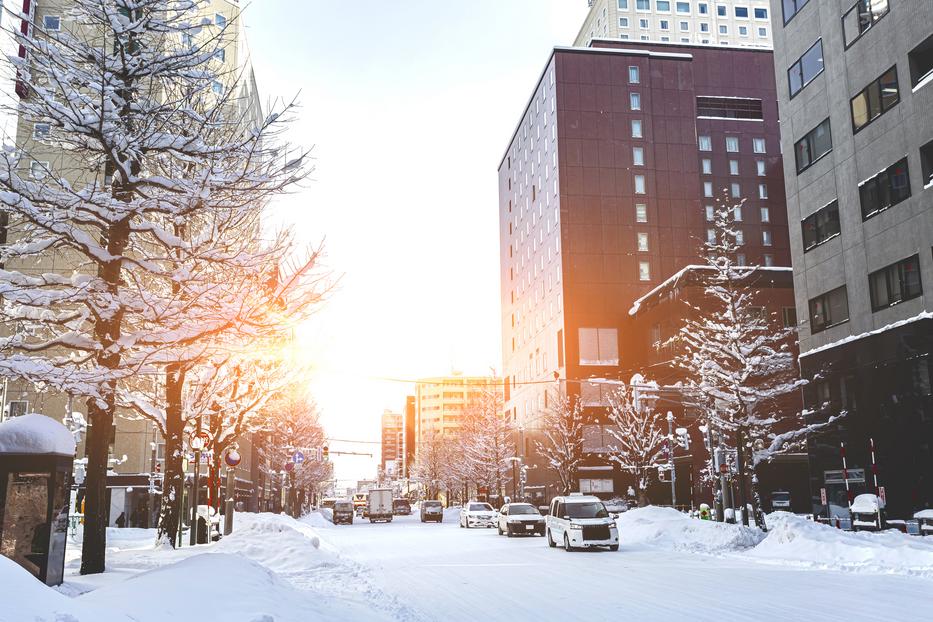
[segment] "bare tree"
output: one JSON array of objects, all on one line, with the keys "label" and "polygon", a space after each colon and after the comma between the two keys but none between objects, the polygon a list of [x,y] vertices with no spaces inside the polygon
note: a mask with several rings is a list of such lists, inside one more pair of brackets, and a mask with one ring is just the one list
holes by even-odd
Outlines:
[{"label": "bare tree", "polygon": [[478,393],[464,409],[462,422],[458,438],[460,457],[466,470],[465,475],[480,487],[485,487],[490,491],[494,490],[497,497],[501,498],[511,470],[511,460],[514,454],[513,436],[514,426],[503,412],[502,394],[495,390],[487,390]]},{"label": "bare tree", "polygon": [[620,386],[608,394],[608,420],[610,425],[607,429],[615,442],[608,446],[609,459],[620,465],[621,469],[633,475],[636,481],[639,506],[649,504],[647,489],[659,468],[666,466],[665,445],[666,436],[663,430],[663,422],[660,413],[656,411],[656,385],[645,383],[641,377],[636,375],[629,384]]},{"label": "bare tree", "polygon": [[583,433],[584,425],[582,400],[573,400],[564,392],[549,392],[548,406],[543,410],[542,423],[545,442],[534,442],[538,451],[547,461],[548,468],[556,474],[560,482],[561,494],[568,494],[574,487],[578,469],[584,460],[583,447]]},{"label": "bare tree", "polygon": [[418,445],[418,453],[413,470],[413,476],[424,485],[426,495],[428,499],[436,499],[440,492],[441,486],[447,483],[450,477],[450,464],[452,456],[452,444],[450,438],[441,434],[429,432],[420,441]]}]

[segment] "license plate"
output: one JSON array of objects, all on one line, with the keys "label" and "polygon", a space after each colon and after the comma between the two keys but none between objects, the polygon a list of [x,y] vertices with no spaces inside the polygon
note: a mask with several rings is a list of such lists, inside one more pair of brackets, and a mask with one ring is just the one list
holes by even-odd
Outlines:
[{"label": "license plate", "polygon": [[527,530],[532,530],[536,527],[533,525],[526,525],[525,528]]}]

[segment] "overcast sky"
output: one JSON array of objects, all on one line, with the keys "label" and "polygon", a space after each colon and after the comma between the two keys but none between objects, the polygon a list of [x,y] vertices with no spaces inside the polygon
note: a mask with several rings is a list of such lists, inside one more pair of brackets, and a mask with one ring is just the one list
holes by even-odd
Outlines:
[{"label": "overcast sky", "polygon": [[[329,437],[378,441],[383,408],[399,411],[414,386],[379,378],[409,379],[458,371],[482,374],[501,370],[496,169],[553,45],[570,45],[588,9],[585,0],[413,0],[383,1],[265,0],[249,4],[243,19],[260,90],[264,99],[300,97],[302,108],[289,140],[315,147],[316,171],[304,190],[276,203],[275,216],[295,226],[303,241],[325,241],[328,267],[342,276],[341,285],[300,339],[317,367],[311,385]],[[331,450],[372,451],[373,459],[336,457],[338,479],[372,477],[380,446],[331,443]]]}]

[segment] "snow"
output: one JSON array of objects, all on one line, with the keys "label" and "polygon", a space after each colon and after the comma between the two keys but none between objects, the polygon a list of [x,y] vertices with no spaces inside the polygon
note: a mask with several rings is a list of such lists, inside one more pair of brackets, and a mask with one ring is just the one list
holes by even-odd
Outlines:
[{"label": "snow", "polygon": [[76,447],[73,435],[65,426],[49,417],[37,413],[33,413],[9,419],[0,424],[0,453],[21,454],[56,454],[74,456]]},{"label": "snow", "polygon": [[807,351],[801,354],[799,358],[802,358],[872,336],[878,335],[890,330],[896,329],[915,322],[928,319],[933,319],[933,312],[925,311],[917,315],[897,322],[892,323],[875,330],[849,336],[844,338]]},{"label": "snow", "polygon": [[914,515],[914,518],[919,519],[925,519],[929,520],[933,519],[933,509],[927,509],[916,512]]},{"label": "snow", "polygon": [[861,513],[874,513],[878,511],[879,503],[879,498],[873,494],[861,494],[856,496],[850,508],[852,512]]},{"label": "snow", "polygon": [[674,509],[658,507],[646,507],[626,511],[616,520],[619,530],[621,545],[658,548],[670,551],[675,551],[710,554],[743,551],[755,546],[763,540],[764,534],[758,529],[694,519]]}]

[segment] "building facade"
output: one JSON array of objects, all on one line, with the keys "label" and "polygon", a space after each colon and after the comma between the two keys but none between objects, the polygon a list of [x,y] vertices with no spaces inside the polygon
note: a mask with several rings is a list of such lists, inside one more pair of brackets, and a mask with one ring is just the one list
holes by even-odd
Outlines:
[{"label": "building facade", "polygon": [[593,48],[557,48],[552,52],[499,166],[501,299],[506,411],[521,428],[519,453],[528,467],[528,486],[547,496],[552,477],[534,450],[549,391],[580,392],[580,383],[591,377],[621,379],[633,362],[631,353],[638,335],[625,333],[624,324],[633,302],[685,266],[697,263],[717,199],[739,206],[745,248],[739,259],[749,264],[790,266],[790,256],[784,202],[784,182],[771,51],[762,49],[596,41]]},{"label": "building facade", "polygon": [[381,416],[381,458],[380,465],[381,473],[391,479],[402,476],[404,453],[404,414],[396,413],[386,409]]},{"label": "building facade", "polygon": [[[801,370],[812,381],[806,393],[808,405],[820,421],[844,415],[830,430],[814,436],[810,442],[811,488],[815,513],[848,515],[847,487],[853,494],[870,491],[887,497],[889,516],[902,518],[933,503],[933,405],[930,357],[933,346],[933,83],[933,3],[898,0],[887,2],[818,2],[803,0],[772,1],[776,75],[782,122],[786,180],[797,309],[800,320]],[[849,478],[843,477],[842,452],[847,454]]]},{"label": "building facade", "polygon": [[772,41],[769,0],[589,0],[590,10],[574,42],[574,46],[587,46],[594,40],[602,38],[636,41],[666,42],[699,45],[712,45],[771,48]]},{"label": "building facade", "polygon": [[417,448],[420,443],[436,436],[456,436],[459,432],[462,422],[463,410],[475,399],[489,391],[501,392],[502,379],[488,376],[466,376],[454,374],[450,376],[435,377],[418,380],[416,386],[414,424],[415,453],[417,458]]},{"label": "building facade", "polygon": [[414,463],[416,442],[415,444],[416,397],[412,395],[406,397],[403,415],[403,468],[401,476],[405,478],[412,477],[411,471]]}]

